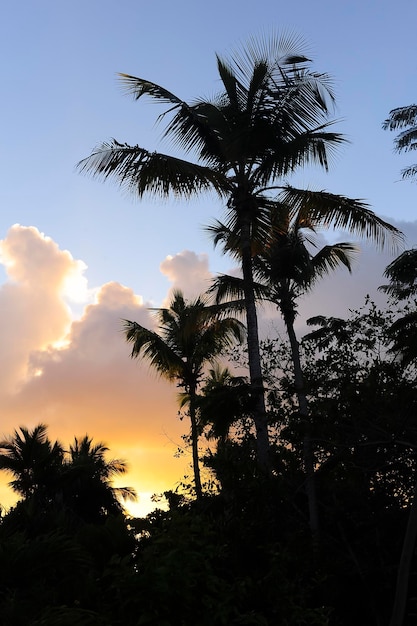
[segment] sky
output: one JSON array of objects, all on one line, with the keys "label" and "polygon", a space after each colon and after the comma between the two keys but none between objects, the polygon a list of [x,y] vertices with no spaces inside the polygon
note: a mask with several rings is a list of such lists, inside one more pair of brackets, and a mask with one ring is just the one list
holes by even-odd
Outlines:
[{"label": "sky", "polygon": [[[204,290],[212,274],[234,270],[232,262],[215,251],[203,227],[222,215],[221,202],[210,196],[188,202],[134,199],[111,183],[104,183],[79,174],[74,166],[98,144],[113,137],[152,150],[166,150],[156,118],[162,110],[152,102],[135,102],[124,94],[116,74],[121,71],[157,82],[186,100],[215,93],[218,88],[215,53],[227,56],[252,36],[286,32],[295,33],[306,41],[306,50],[315,70],[329,73],[334,79],[337,101],[335,129],[350,141],[340,150],[328,174],[313,168],[304,169],[290,182],[313,189],[322,189],[367,201],[373,210],[404,231],[408,248],[417,244],[416,184],[400,180],[400,169],[413,162],[413,156],[393,153],[393,134],[382,130],[382,123],[392,108],[416,102],[416,39],[417,5],[414,0],[382,0],[300,1],[295,5],[262,0],[244,7],[236,0],[213,0],[209,3],[127,0],[61,0],[4,0],[0,28],[1,83],[0,196],[0,438],[9,435],[20,425],[48,424],[50,436],[68,444],[74,436],[89,435],[108,444],[112,456],[127,459],[131,471],[119,482],[134,486],[140,495],[134,512],[142,514],[151,508],[150,495],[174,488],[188,470],[188,454],[175,458],[186,425],[178,419],[175,387],[159,380],[144,364],[131,360],[121,330],[121,319],[131,319],[152,327],[148,308],[163,306],[173,287],[183,288],[189,298]],[[360,306],[366,293],[381,300],[376,287],[383,283],[382,270],[393,257],[393,250],[378,251],[365,243],[351,275],[341,272],[326,280],[301,304],[298,328],[302,333],[306,317],[318,314],[346,316],[348,309]],[[0,504],[12,502],[6,477],[0,477]],[[263,331],[273,333],[277,321],[269,312],[264,314]]]}]

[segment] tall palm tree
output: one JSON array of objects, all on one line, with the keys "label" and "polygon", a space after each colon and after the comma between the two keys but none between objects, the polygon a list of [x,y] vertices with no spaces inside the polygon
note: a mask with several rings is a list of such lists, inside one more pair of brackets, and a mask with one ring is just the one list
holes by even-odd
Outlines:
[{"label": "tall palm tree", "polygon": [[[162,118],[169,114],[164,136],[173,139],[174,143],[190,160],[111,140],[102,144],[88,157],[78,164],[79,170],[105,179],[114,178],[123,187],[142,198],[146,193],[166,197],[172,194],[178,197],[189,198],[206,191],[214,191],[226,205],[228,218],[239,235],[245,298],[249,372],[253,393],[257,400],[253,415],[257,434],[257,452],[259,465],[267,470],[269,444],[260,355],[252,262],[264,235],[264,217],[271,203],[271,189],[298,168],[311,163],[319,165],[327,170],[330,157],[343,140],[340,134],[328,130],[332,122],[329,118],[334,99],[329,76],[311,71],[309,59],[300,51],[301,43],[297,37],[285,36],[259,40],[251,39],[244,49],[228,59],[217,56],[217,66],[221,83],[220,93],[212,98],[200,98],[190,104],[163,87],[142,78],[121,74],[121,79],[128,92],[137,100],[145,95],[169,107]],[[308,198],[323,222],[349,225],[352,230],[371,233],[375,240],[382,242],[387,231],[397,231],[378,218],[362,203],[336,196],[313,194]],[[285,192],[292,195],[294,202],[307,200],[300,190],[286,187]]]},{"label": "tall palm tree", "polygon": [[[398,568],[395,596],[391,618],[390,626],[395,626],[403,623],[406,610],[407,598],[411,568],[412,556],[415,550],[417,535],[417,482],[416,482],[413,495]],[[380,289],[389,295],[397,302],[417,297],[417,249],[411,249],[405,251],[385,268],[384,276],[390,280],[390,284],[381,286]],[[389,330],[393,343],[391,351],[400,354],[404,365],[417,361],[417,343],[416,339],[417,317],[417,311],[413,308],[394,322]],[[416,135],[417,107],[413,106],[408,113],[414,124],[414,138]],[[403,178],[417,173],[417,165],[406,170],[415,170],[408,174],[403,174]],[[407,120],[407,111],[402,114]],[[411,143],[411,137],[407,138]],[[395,110],[391,115],[399,110]]]},{"label": "tall palm tree", "polygon": [[[398,153],[411,151],[417,149],[417,105],[413,104],[407,106],[396,108],[390,111],[389,116],[383,123],[383,130],[401,130],[394,142],[394,148]],[[404,179],[410,178],[413,179],[417,174],[417,163],[403,169],[401,173]]]},{"label": "tall palm tree", "polygon": [[[311,425],[300,355],[299,345],[294,326],[297,313],[298,299],[313,288],[319,279],[342,265],[351,271],[351,259],[358,249],[353,244],[345,243],[326,245],[316,252],[317,244],[315,237],[316,227],[314,210],[310,216],[308,207],[301,207],[296,213],[291,206],[280,204],[271,209],[269,238],[264,241],[264,247],[254,259],[253,268],[255,280],[255,293],[260,300],[268,301],[276,305],[282,316],[289,340],[294,371],[294,386],[298,404],[298,414],[304,425],[305,432],[303,445],[304,463],[306,478],[306,490],[309,502],[310,526],[313,537],[318,538],[319,528],[319,520],[314,477],[314,456],[311,437]],[[212,291],[216,292],[217,301],[244,297],[243,281],[239,278],[222,275],[213,284]],[[216,242],[222,241],[227,250],[235,255],[240,255],[240,250],[236,240],[236,234],[218,221],[209,228]]]},{"label": "tall palm tree", "polygon": [[202,497],[202,490],[198,457],[198,438],[199,432],[197,414],[197,393],[207,364],[215,362],[226,347],[231,345],[236,341],[241,342],[244,337],[244,325],[234,318],[223,315],[218,306],[209,306],[205,297],[201,296],[190,302],[185,300],[181,291],[175,290],[169,308],[156,309],[156,317],[159,323],[157,332],[151,331],[135,322],[125,320],[125,331],[127,341],[132,343],[131,357],[143,356],[160,375],[176,383],[184,391],[179,394],[181,405],[188,405],[191,428],[192,453],[195,487],[197,498]]}]

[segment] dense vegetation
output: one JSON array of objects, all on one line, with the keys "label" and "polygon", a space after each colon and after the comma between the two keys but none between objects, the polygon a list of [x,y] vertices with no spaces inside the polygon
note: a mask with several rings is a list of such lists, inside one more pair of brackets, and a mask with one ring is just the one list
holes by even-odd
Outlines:
[{"label": "dense vegetation", "polygon": [[[108,478],[124,464],[104,459],[105,448],[88,440],[71,446],[69,455],[63,455],[61,445],[49,441],[44,428],[18,431],[2,445],[0,466],[13,474],[13,486],[22,496],[18,504],[1,518],[1,615],[4,624],[185,625],[191,624],[388,625],[393,606],[402,549],[412,515],[411,503],[416,483],[416,438],[417,389],[414,363],[404,364],[392,349],[392,326],[402,315],[395,309],[380,310],[369,300],[360,311],[353,311],[348,319],[315,318],[313,331],[302,340],[300,350],[310,411],[320,531],[314,542],[311,534],[303,452],[306,423],[298,410],[289,345],[279,337],[262,342],[262,359],[265,367],[271,443],[271,475],[267,478],[257,466],[255,434],[250,417],[250,388],[243,379],[209,373],[199,401],[200,453],[204,453],[206,432],[215,443],[201,456],[211,483],[203,484],[203,496],[194,500],[193,490],[168,492],[169,511],[156,510],[145,519],[125,518]],[[408,591],[405,620],[391,623],[414,624],[417,609],[413,592],[416,564],[413,557],[404,578]]]},{"label": "dense vegetation", "polygon": [[[417,398],[415,325],[417,318],[417,259],[414,249],[401,254],[386,270],[387,306],[383,311],[367,298],[362,308],[343,319],[320,316],[310,320],[311,331],[299,341],[294,332],[298,297],[312,289],[321,276],[342,264],[348,269],[355,247],[346,242],[314,249],[314,232],[318,226],[333,225],[360,233],[380,244],[400,234],[361,203],[333,194],[305,192],[282,183],[282,178],[310,161],[326,167],[328,152],[343,139],[328,130],[328,100],[332,95],[327,76],[311,72],[306,56],[288,49],[291,42],[273,40],[271,46],[251,44],[250,52],[229,62],[217,59],[224,91],[216,98],[190,105],[156,84],[129,76],[124,79],[137,99],[145,94],[173,106],[169,130],[185,149],[197,151],[198,164],[113,142],[89,157],[82,167],[105,176],[114,175],[141,195],[146,191],[187,195],[211,188],[227,201],[226,223],[216,222],[210,227],[214,240],[241,263],[242,278],[220,276],[208,293],[189,303],[176,291],[168,308],[156,311],[158,326],[152,331],[126,319],[125,330],[134,357],[145,357],[160,374],[178,385],[180,404],[192,426],[185,436],[192,450],[193,480],[164,494],[169,510],[158,509],[143,519],[129,519],[120,498],[135,497],[132,489],[114,489],[111,477],[126,471],[124,461],[106,459],[107,447],[88,438],[75,439],[68,449],[49,439],[44,424],[30,430],[22,426],[0,444],[0,468],[12,475],[11,488],[21,496],[16,506],[2,515],[0,526],[0,623],[12,626],[270,626],[410,626],[416,623],[417,604],[415,596],[417,515],[416,432]],[[276,304],[288,336],[258,341],[256,306],[261,299]],[[246,314],[248,342],[231,353],[229,345],[242,341],[243,325],[235,316]],[[247,369],[248,377],[234,375],[234,365]],[[215,359],[230,360],[226,368]]]}]

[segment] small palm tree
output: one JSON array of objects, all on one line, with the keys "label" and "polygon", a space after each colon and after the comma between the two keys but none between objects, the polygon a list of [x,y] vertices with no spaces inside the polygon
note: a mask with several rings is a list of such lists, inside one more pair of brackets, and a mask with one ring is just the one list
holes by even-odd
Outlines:
[{"label": "small palm tree", "polygon": [[198,405],[201,424],[210,427],[207,434],[208,438],[218,439],[220,445],[224,444],[228,437],[231,426],[240,419],[249,416],[253,409],[253,401],[250,386],[246,377],[233,375],[228,367],[223,367],[217,363],[209,372],[201,389],[201,394],[198,399]]},{"label": "small palm tree", "polygon": [[0,442],[0,469],[12,474],[14,478],[9,484],[24,500],[30,502],[35,513],[55,508],[70,511],[87,522],[97,522],[109,514],[117,514],[123,511],[118,498],[135,499],[135,491],[130,488],[114,488],[110,480],[115,476],[122,474],[126,471],[126,464],[120,460],[107,461],[104,456],[108,449],[101,443],[93,445],[92,440],[87,435],[78,441],[77,437],[67,453],[59,442],[52,443],[47,436],[47,426],[41,423],[30,430],[22,426],[11,437]]},{"label": "small palm tree", "polygon": [[[411,151],[417,149],[417,105],[413,104],[391,110],[388,118],[383,122],[383,130],[402,130],[394,141],[394,148],[398,153]],[[417,174],[417,164],[404,168],[401,172],[403,179],[414,178]]]},{"label": "small palm tree", "polygon": [[131,356],[135,358],[143,356],[160,375],[176,383],[184,391],[179,394],[181,405],[187,404],[191,425],[191,441],[195,487],[197,498],[201,498],[202,490],[198,457],[198,438],[199,432],[197,416],[197,392],[203,377],[205,366],[215,361],[225,349],[236,341],[241,342],[244,337],[244,325],[234,318],[225,316],[219,306],[209,306],[205,297],[201,296],[190,302],[185,300],[181,291],[176,290],[173,294],[169,307],[156,310],[156,317],[159,323],[156,333],[134,322],[125,320],[126,340],[132,344]]},{"label": "small palm tree", "polygon": [[0,442],[0,470],[5,470],[15,478],[9,483],[13,490],[26,499],[33,497],[40,503],[45,504],[54,497],[64,456],[64,449],[59,442],[52,443],[47,436],[47,425],[39,424],[31,430],[22,426],[10,437]]},{"label": "small palm tree", "polygon": [[117,459],[109,460],[105,459],[108,448],[101,442],[94,444],[91,438],[86,435],[82,439],[75,438],[74,443],[70,446],[67,459],[63,467],[62,485],[64,505],[88,522],[96,522],[110,514],[116,515],[124,511],[120,500],[136,500],[136,495],[134,489],[127,487],[120,488],[112,486],[112,479],[125,473],[127,469],[127,463]]}]

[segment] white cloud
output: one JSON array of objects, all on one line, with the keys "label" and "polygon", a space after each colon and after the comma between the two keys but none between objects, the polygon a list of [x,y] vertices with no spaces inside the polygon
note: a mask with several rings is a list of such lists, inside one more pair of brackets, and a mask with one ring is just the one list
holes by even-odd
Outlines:
[{"label": "white cloud", "polygon": [[[208,256],[204,254],[197,255],[194,251],[185,250],[173,256],[167,256],[160,266],[160,271],[172,282],[171,294],[173,289],[180,289],[186,298],[191,299],[196,297],[206,290],[210,285],[212,275],[209,269],[209,263]],[[167,300],[170,300],[168,295]]]}]

